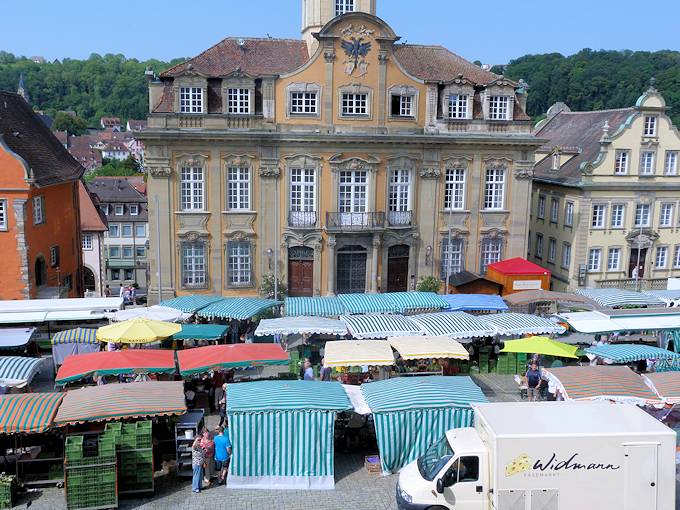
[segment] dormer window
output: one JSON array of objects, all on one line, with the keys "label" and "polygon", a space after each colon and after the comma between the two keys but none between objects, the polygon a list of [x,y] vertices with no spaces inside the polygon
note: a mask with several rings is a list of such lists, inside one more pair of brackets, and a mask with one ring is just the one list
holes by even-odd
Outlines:
[{"label": "dormer window", "polygon": [[510,97],[508,96],[492,95],[494,96],[489,96],[489,120],[510,120]]},{"label": "dormer window", "polygon": [[335,0],[335,16],[339,16],[346,13],[355,11],[355,0]]},{"label": "dormer window", "polygon": [[453,94],[449,96],[448,109],[448,117],[454,119],[465,119],[469,118],[468,111],[469,113],[469,96],[467,95]]},{"label": "dormer window", "polygon": [[657,117],[653,116],[645,116],[644,121],[644,136],[648,136],[655,137],[657,134]]},{"label": "dormer window", "polygon": [[246,88],[229,88],[227,97],[228,105],[228,113],[233,114],[250,114],[251,110],[250,105],[250,90]]},{"label": "dormer window", "polygon": [[180,87],[180,99],[179,101],[180,113],[203,113],[203,89],[199,87]]}]

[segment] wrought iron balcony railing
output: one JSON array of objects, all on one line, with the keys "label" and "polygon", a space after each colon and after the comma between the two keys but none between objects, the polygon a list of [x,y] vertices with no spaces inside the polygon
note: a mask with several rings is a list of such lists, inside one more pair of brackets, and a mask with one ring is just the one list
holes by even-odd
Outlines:
[{"label": "wrought iron balcony railing", "polygon": [[385,212],[327,212],[326,217],[326,227],[330,230],[349,231],[379,229],[384,228],[385,224]]}]

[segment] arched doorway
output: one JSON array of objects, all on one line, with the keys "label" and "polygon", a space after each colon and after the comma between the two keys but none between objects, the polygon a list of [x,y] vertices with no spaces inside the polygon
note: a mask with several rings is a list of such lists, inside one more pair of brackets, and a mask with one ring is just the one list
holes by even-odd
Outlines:
[{"label": "arched doorway", "polygon": [[409,245],[393,245],[388,250],[388,273],[387,292],[402,292],[408,290],[409,256],[410,250]]},{"label": "arched doorway", "polygon": [[47,272],[45,260],[42,255],[37,257],[35,263],[34,267],[36,286],[39,287],[43,286],[47,284]]},{"label": "arched doorway", "polygon": [[83,267],[84,286],[86,291],[96,291],[96,280],[94,272],[88,267]]},{"label": "arched doorway", "polygon": [[296,246],[288,249],[288,295],[294,297],[313,296],[314,290],[314,250],[308,247]]},{"label": "arched doorway", "polygon": [[350,245],[339,249],[337,257],[337,270],[336,274],[337,290],[338,293],[364,293],[366,290],[366,271],[367,249],[362,246],[354,245]]}]

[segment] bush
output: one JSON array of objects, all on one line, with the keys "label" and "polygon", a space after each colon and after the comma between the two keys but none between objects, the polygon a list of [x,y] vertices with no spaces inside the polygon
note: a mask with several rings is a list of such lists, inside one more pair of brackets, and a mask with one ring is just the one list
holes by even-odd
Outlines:
[{"label": "bush", "polygon": [[[260,288],[260,294],[265,297],[269,299],[274,299],[274,273],[267,273],[262,276],[262,282]],[[278,299],[281,299],[286,296],[287,292],[287,286],[284,279],[279,276],[278,281]]]},{"label": "bush", "polygon": [[433,276],[429,276],[421,278],[417,285],[416,290],[420,292],[431,292],[438,293],[440,289],[441,285],[441,281],[437,278]]}]

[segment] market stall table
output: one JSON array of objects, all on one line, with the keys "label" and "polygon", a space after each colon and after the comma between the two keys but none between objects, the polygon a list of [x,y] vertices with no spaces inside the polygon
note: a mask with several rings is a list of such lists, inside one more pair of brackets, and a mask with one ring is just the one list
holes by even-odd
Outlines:
[{"label": "market stall table", "polygon": [[474,338],[493,336],[496,331],[479,317],[462,312],[450,312],[448,313],[434,313],[417,315],[409,317],[422,328],[424,334],[432,336],[446,336],[454,339],[471,341]]},{"label": "market stall table", "polygon": [[395,364],[394,355],[390,346],[389,342],[382,340],[351,340],[347,341],[330,341],[325,343],[324,360],[324,366],[330,368],[348,367],[377,366],[390,366]]},{"label": "market stall table", "polygon": [[230,344],[201,347],[186,350],[178,351],[177,356],[180,373],[183,376],[205,373],[211,370],[270,365],[288,365],[289,361],[288,354],[277,344],[266,344],[245,343],[241,344]]}]

